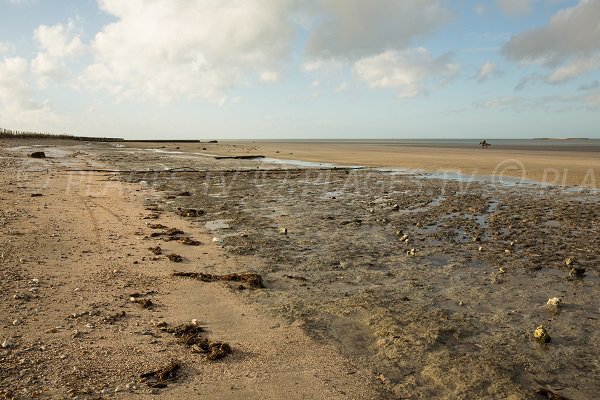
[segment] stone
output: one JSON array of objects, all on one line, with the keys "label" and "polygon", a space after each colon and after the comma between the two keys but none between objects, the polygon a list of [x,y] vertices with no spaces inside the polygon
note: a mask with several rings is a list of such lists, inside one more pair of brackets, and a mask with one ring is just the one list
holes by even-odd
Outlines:
[{"label": "stone", "polygon": [[570,277],[575,278],[583,278],[587,269],[583,268],[575,267],[571,269],[569,273]]},{"label": "stone", "polygon": [[549,343],[551,340],[551,338],[547,331],[544,327],[543,325],[539,325],[534,332],[534,337],[538,342],[543,343]]},{"label": "stone", "polygon": [[288,233],[288,229],[286,228],[280,228],[279,230],[279,234],[283,235],[287,235]]},{"label": "stone", "polygon": [[9,337],[2,342],[1,347],[5,349],[15,348],[16,344],[13,339]]},{"label": "stone", "polygon": [[45,153],[40,151],[41,152],[34,152],[30,154],[31,159],[32,158],[36,158],[41,159],[46,158],[46,157]]},{"label": "stone", "polygon": [[547,305],[556,306],[558,307],[561,303],[562,305],[562,299],[558,297],[552,297],[554,298],[550,298],[547,302]]}]

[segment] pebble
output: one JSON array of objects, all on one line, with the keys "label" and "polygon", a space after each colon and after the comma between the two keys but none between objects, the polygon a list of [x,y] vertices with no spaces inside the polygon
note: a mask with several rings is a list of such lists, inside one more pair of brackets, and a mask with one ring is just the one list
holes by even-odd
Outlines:
[{"label": "pebble", "polygon": [[554,298],[550,298],[547,302],[547,305],[558,306],[562,303],[562,298],[556,297],[552,297]]},{"label": "pebble", "polygon": [[5,339],[1,345],[2,348],[7,349],[14,348],[16,345],[12,338],[8,337],[10,338]]},{"label": "pebble", "polygon": [[21,325],[23,322],[23,320],[19,318],[15,319],[12,323],[12,325]]},{"label": "pebble", "polygon": [[541,326],[538,326],[534,332],[534,338],[541,343],[549,343],[551,340],[550,336],[544,326],[540,325]]}]

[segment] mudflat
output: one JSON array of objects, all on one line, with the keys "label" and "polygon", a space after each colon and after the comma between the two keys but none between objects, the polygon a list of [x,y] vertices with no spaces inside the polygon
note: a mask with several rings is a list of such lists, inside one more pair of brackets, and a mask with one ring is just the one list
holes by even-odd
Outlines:
[{"label": "mudflat", "polygon": [[[276,398],[433,398],[592,399],[600,390],[600,350],[599,291],[600,205],[594,188],[557,186],[484,179],[445,179],[409,169],[436,170],[433,166],[469,164],[447,149],[426,149],[413,166],[391,161],[385,169],[386,149],[372,154],[336,148],[302,149],[295,144],[215,143],[153,145],[19,143],[4,141],[1,149],[2,181],[0,235],[2,246],[2,364],[0,383],[6,397],[141,397]],[[267,159],[217,159],[214,155],[265,155]],[[466,150],[474,158],[495,154],[481,149]],[[45,151],[46,159],[29,159],[30,151]],[[378,168],[348,168],[325,164],[372,165]],[[312,163],[285,162],[280,159],[316,161]]]}]

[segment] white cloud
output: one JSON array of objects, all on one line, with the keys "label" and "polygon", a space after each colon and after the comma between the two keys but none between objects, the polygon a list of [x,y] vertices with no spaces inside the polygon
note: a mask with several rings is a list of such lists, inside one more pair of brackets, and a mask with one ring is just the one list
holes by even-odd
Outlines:
[{"label": "white cloud", "polygon": [[513,37],[503,48],[504,54],[511,59],[524,63],[534,63],[543,64],[554,69],[546,79],[549,83],[555,83],[577,77],[587,72],[600,68],[599,58],[600,54],[600,28],[598,24],[600,17],[600,1],[594,0],[581,0],[577,6],[564,9],[555,14],[546,25],[540,28],[521,33]]},{"label": "white cloud", "polygon": [[478,4],[474,7],[473,11],[478,15],[483,15],[486,13],[486,9],[484,5],[480,4]]},{"label": "white cloud", "polygon": [[5,127],[16,129],[35,129],[46,130],[50,124],[57,123],[60,119],[52,110],[47,100],[39,102],[32,99],[32,92],[28,84],[29,64],[25,59],[18,57],[4,59],[0,64],[0,120]]},{"label": "white cloud", "polygon": [[600,68],[600,55],[595,56],[581,57],[574,59],[574,60],[555,69],[546,79],[550,83],[559,83],[579,76],[587,72]]},{"label": "white cloud", "polygon": [[103,10],[116,17],[117,21],[106,26],[96,36],[91,46],[95,59],[93,64],[88,66],[78,81],[79,87],[106,90],[121,97],[148,97],[165,103],[180,97],[192,98],[201,97],[218,102],[226,89],[245,82],[247,73],[255,73],[264,81],[274,81],[281,64],[288,56],[294,32],[287,18],[293,0],[234,0],[225,2],[220,0],[191,1],[185,0],[155,0],[150,2],[141,0],[100,0],[100,5]]},{"label": "white cloud", "polygon": [[335,93],[341,93],[345,91],[348,87],[348,83],[347,82],[343,82],[335,89]]},{"label": "white cloud", "polygon": [[381,0],[374,2],[359,0],[317,0],[323,14],[309,36],[307,53],[311,59],[347,59],[354,60],[383,52],[387,50],[402,50],[410,46],[412,40],[417,37],[431,34],[452,17],[452,13],[438,0],[415,0],[411,1]]},{"label": "white cloud", "polygon": [[64,79],[68,75],[69,71],[65,63],[66,60],[81,53],[84,47],[79,37],[75,32],[74,24],[71,20],[68,25],[59,24],[52,26],[40,25],[34,32],[34,37],[40,50],[36,57],[32,60],[31,67],[33,72],[37,75],[40,85],[44,86],[50,81],[54,81],[58,82]]},{"label": "white cloud", "polygon": [[273,71],[263,71],[260,75],[259,81],[266,83],[272,83],[277,82],[280,80],[280,76],[279,72]]},{"label": "white cloud", "polygon": [[492,63],[488,62],[485,62],[481,67],[476,77],[477,82],[482,82],[488,79],[488,77],[492,75],[496,70],[496,65]]},{"label": "white cloud", "polygon": [[511,15],[523,15],[527,14],[531,11],[534,0],[496,0],[497,5],[504,14]]},{"label": "white cloud", "polygon": [[4,42],[0,42],[0,54],[6,53],[12,50],[13,50],[13,46],[9,43]]},{"label": "white cloud", "polygon": [[371,88],[392,88],[396,90],[399,97],[404,98],[416,97],[427,90],[428,83],[434,80],[441,80],[446,82],[456,76],[460,68],[458,64],[452,63],[447,55],[435,59],[425,48],[413,48],[402,51],[386,51],[377,55],[359,60],[354,64],[353,70],[355,74]]}]

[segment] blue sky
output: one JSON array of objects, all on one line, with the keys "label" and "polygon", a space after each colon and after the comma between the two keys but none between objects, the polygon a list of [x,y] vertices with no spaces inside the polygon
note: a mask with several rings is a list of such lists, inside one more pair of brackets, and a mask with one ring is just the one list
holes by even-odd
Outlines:
[{"label": "blue sky", "polygon": [[473,138],[600,137],[600,0],[376,0],[82,0],[76,1],[0,0],[0,127],[131,138]]}]

